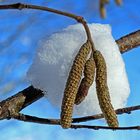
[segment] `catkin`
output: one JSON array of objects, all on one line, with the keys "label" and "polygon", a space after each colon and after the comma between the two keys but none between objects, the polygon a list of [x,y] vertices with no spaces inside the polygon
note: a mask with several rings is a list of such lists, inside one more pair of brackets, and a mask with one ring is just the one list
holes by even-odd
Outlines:
[{"label": "catkin", "polygon": [[79,104],[84,100],[88,93],[88,91],[91,85],[93,84],[95,72],[95,63],[93,57],[90,57],[86,62],[84,69],[84,77],[81,82],[76,96],[75,103],[77,105]]},{"label": "catkin", "polygon": [[100,16],[103,18],[107,17],[106,16],[106,12],[105,5],[110,2],[107,0],[100,0],[99,5]]},{"label": "catkin", "polygon": [[62,102],[60,119],[60,123],[63,128],[69,128],[71,126],[72,118],[73,108],[76,96],[78,89],[79,83],[81,79],[83,69],[86,62],[87,57],[91,49],[91,45],[89,41],[87,41],[87,42],[83,44],[78,53],[76,56],[70,71],[67,81]]},{"label": "catkin", "polygon": [[108,126],[113,127],[118,127],[119,123],[118,122],[116,114],[113,107],[111,103],[110,95],[109,94],[109,90],[107,84],[107,70],[105,61],[102,55],[99,51],[95,51],[93,54],[93,56],[95,61],[96,67],[96,86],[97,94],[99,102],[100,107],[102,111],[107,122]]},{"label": "catkin", "polygon": [[115,0],[116,4],[118,5],[122,5],[122,0]]}]

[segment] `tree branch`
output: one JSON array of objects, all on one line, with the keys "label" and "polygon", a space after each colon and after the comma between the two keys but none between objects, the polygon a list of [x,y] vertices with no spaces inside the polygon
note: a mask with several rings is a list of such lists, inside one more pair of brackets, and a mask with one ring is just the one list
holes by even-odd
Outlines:
[{"label": "tree branch", "polygon": [[[50,119],[40,118],[32,116],[26,115],[20,115],[18,114],[21,110],[35,101],[40,98],[43,97],[43,94],[41,90],[35,89],[31,86],[29,87],[21,92],[20,92],[13,96],[1,102],[0,103],[0,119],[4,119],[15,118],[20,120],[20,119],[24,121],[32,122],[44,124],[59,124],[60,119]],[[104,118],[103,114],[98,114],[90,116],[89,116],[77,118],[73,118],[73,119],[72,123],[76,123],[99,119]],[[116,114],[120,115],[125,113],[130,114],[132,110],[133,111],[138,110],[140,109],[140,105],[136,105],[138,106],[134,106],[123,108],[122,108],[115,110]],[[40,97],[38,97],[38,94],[40,94]],[[31,96],[36,95],[33,97]]]},{"label": "tree branch", "polygon": [[[17,115],[19,116],[14,117],[14,119],[26,122],[30,122],[43,124],[56,125],[60,125],[60,121],[56,119],[45,119],[31,116],[22,114]],[[77,129],[85,128],[95,130],[103,129],[110,130],[140,130],[140,126],[136,126],[124,127],[114,127],[102,126],[98,126],[82,125],[74,125],[72,124],[70,128]]]},{"label": "tree branch", "polygon": [[116,40],[116,42],[118,45],[121,53],[124,53],[133,49],[139,46],[140,46],[140,30],[133,32],[125,36],[120,38],[121,39]]}]

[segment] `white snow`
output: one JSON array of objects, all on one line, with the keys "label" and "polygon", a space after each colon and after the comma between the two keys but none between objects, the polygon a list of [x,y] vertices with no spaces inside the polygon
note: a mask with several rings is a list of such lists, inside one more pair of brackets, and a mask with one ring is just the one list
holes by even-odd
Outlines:
[{"label": "white snow", "polygon": [[[74,58],[76,54],[81,46],[86,40],[86,36],[84,28],[81,24],[76,24],[68,27],[59,32],[52,35],[44,41],[43,41],[38,49],[34,60],[27,74],[28,79],[35,87],[47,92],[47,97],[49,101],[60,109],[64,90],[66,81]],[[89,26],[92,36],[96,49],[101,51],[105,59],[107,64],[108,84],[110,92],[112,103],[115,109],[120,108],[125,106],[128,97],[130,92],[129,85],[126,72],[125,70],[125,66],[117,45],[114,40],[111,33],[111,29],[109,25],[93,24],[89,24]],[[85,100],[79,105],[74,107],[74,113],[81,116],[90,115],[101,112],[96,95],[95,82],[94,82],[89,91],[89,93]]]}]

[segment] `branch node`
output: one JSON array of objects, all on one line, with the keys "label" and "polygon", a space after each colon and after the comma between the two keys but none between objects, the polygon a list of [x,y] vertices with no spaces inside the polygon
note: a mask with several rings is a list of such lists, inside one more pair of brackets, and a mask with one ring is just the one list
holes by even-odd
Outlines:
[{"label": "branch node", "polygon": [[85,22],[86,24],[86,22],[82,16],[77,16],[77,20],[76,18],[77,22],[81,23]]}]

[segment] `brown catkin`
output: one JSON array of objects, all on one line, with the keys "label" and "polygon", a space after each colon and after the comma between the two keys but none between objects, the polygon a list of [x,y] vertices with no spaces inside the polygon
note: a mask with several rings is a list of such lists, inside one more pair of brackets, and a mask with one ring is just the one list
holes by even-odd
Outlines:
[{"label": "brown catkin", "polygon": [[77,105],[79,104],[84,100],[88,93],[88,91],[91,85],[93,84],[95,72],[95,63],[93,58],[91,56],[86,62],[84,70],[84,77],[81,82],[76,96],[75,103]]},{"label": "brown catkin", "polygon": [[108,4],[109,2],[109,0],[101,0],[103,4]]},{"label": "brown catkin", "polygon": [[107,17],[106,16],[106,12],[105,5],[109,3],[109,0],[100,0],[99,5],[100,16],[103,18]]},{"label": "brown catkin", "polygon": [[63,99],[62,101],[61,112],[60,119],[61,117],[60,123],[63,128],[69,128],[71,126],[72,118],[73,108],[76,96],[78,89],[79,83],[81,79],[83,69],[85,65],[87,57],[90,52],[91,48],[91,45],[89,41],[87,41],[87,42],[83,44],[78,53],[76,56],[70,71],[65,88],[64,93]]},{"label": "brown catkin", "polygon": [[101,18],[106,18],[106,10],[104,6],[104,5],[101,4],[99,9]]},{"label": "brown catkin", "polygon": [[118,5],[122,5],[122,0],[115,0],[116,4]]},{"label": "brown catkin", "polygon": [[109,90],[107,84],[107,71],[106,64],[104,58],[100,52],[101,51],[96,51],[93,53],[94,61],[95,59],[96,69],[96,85],[97,95],[99,102],[100,107],[102,111],[107,122],[108,126],[113,127],[118,127],[119,124],[117,118],[116,114],[113,107],[111,103],[110,95],[109,94]]}]

